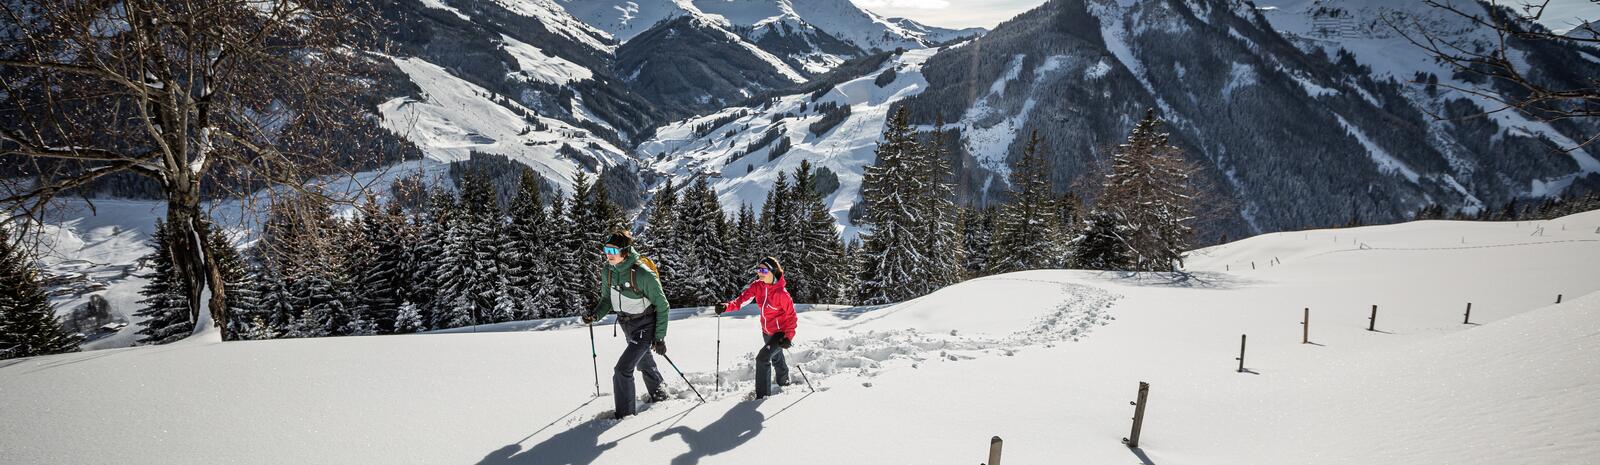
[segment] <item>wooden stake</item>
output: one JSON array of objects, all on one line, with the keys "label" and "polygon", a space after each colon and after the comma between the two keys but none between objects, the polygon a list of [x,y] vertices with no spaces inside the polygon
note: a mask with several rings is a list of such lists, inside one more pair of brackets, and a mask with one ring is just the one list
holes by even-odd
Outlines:
[{"label": "wooden stake", "polygon": [[1001,461],[1001,453],[1003,441],[999,436],[994,436],[991,440],[989,452],[989,460],[987,465],[1000,465]]},{"label": "wooden stake", "polygon": [[1237,360],[1239,361],[1239,365],[1238,372],[1244,372],[1244,361],[1246,345],[1246,339],[1247,335],[1241,334],[1241,353]]},{"label": "wooden stake", "polygon": [[1560,294],[1558,294],[1558,298],[1556,300],[1556,304],[1560,304],[1562,301],[1562,297],[1564,297]]},{"label": "wooden stake", "polygon": [[1467,305],[1463,324],[1470,324],[1470,315],[1472,307],[1472,303],[1469,302]]},{"label": "wooden stake", "polygon": [[1148,382],[1140,382],[1139,387],[1137,401],[1129,403],[1136,407],[1130,437],[1123,439],[1123,443],[1131,448],[1137,448],[1141,432],[1149,387]]},{"label": "wooden stake", "polygon": [[1375,322],[1378,306],[1373,304],[1371,315],[1369,318],[1369,331],[1375,331]]},{"label": "wooden stake", "polygon": [[1304,316],[1302,324],[1303,326],[1303,335],[1302,344],[1306,344],[1309,343],[1309,309],[1308,307],[1304,309]]},{"label": "wooden stake", "polygon": [[1252,267],[1252,270],[1255,270],[1256,268],[1255,262],[1252,261],[1251,263]]}]

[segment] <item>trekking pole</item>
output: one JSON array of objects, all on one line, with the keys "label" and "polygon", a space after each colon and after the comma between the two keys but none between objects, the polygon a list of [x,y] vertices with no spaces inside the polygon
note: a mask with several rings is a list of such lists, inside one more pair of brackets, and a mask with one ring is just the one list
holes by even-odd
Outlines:
[{"label": "trekking pole", "polygon": [[716,366],[714,392],[720,392],[720,347],[721,343],[720,334],[720,326],[721,312],[717,312],[716,349]]},{"label": "trekking pole", "polygon": [[593,324],[591,321],[588,325],[591,338],[591,343],[592,363],[594,367],[595,389],[596,397],[600,397],[598,374],[597,353],[593,328]]},{"label": "trekking pole", "polygon": [[694,387],[692,384],[683,373],[675,364],[670,357],[663,353],[661,356],[666,359],[669,363],[696,395],[703,403],[707,402]]},{"label": "trekking pole", "polygon": [[[808,377],[799,363],[796,363],[795,366],[796,370],[801,374],[803,379],[806,383],[810,392],[815,392],[815,388],[810,382]],[[785,349],[784,351],[785,353],[785,360],[789,360]]]}]

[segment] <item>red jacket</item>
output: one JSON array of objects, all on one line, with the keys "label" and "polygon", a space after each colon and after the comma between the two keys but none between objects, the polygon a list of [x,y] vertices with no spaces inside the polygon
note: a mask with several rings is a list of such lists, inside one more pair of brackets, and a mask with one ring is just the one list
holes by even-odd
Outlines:
[{"label": "red jacket", "polygon": [[762,332],[768,336],[782,332],[789,341],[794,339],[797,322],[797,317],[791,297],[785,287],[786,281],[780,277],[772,284],[767,284],[759,280],[752,282],[739,297],[728,303],[726,311],[733,311],[754,299],[761,311]]}]

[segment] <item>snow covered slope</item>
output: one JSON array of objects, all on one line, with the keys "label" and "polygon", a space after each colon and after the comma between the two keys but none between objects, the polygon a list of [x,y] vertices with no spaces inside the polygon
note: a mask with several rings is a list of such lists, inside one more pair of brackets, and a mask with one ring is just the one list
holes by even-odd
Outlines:
[{"label": "snow covered slope", "polygon": [[[531,331],[206,343],[98,351],[0,362],[0,459],[7,463],[197,463],[629,464],[634,463],[942,463],[982,461],[991,435],[1004,437],[1007,463],[1316,464],[1417,464],[1588,463],[1600,450],[1600,418],[1599,289],[1591,269],[1600,257],[1600,211],[1548,221],[1516,223],[1417,222],[1391,226],[1272,234],[1198,251],[1191,260],[1192,279],[1077,271],[1035,271],[975,279],[893,307],[804,310],[790,360],[804,368],[815,394],[802,382],[763,402],[739,401],[751,388],[750,356],[760,345],[753,308],[719,320],[707,312],[679,311],[667,334],[673,361],[711,402],[701,405],[665,364],[674,399],[649,406],[638,416],[619,422],[600,419],[610,408],[609,386],[596,399],[587,329],[571,321],[551,321]],[[1123,447],[1138,382],[1152,384],[1140,450]],[[599,363],[610,364],[623,345],[598,330]],[[1240,333],[1250,335],[1244,373],[1236,372]],[[717,334],[722,338],[722,389],[714,387]],[[1302,309],[1311,308],[1310,344],[1300,344]],[[1373,304],[1380,305],[1376,331],[1365,330]],[[1471,325],[1461,323],[1466,302],[1474,303]]]},{"label": "snow covered slope", "polygon": [[[563,121],[542,116],[532,110],[455,76],[437,65],[416,58],[396,58],[393,62],[421,88],[421,98],[400,97],[378,106],[385,127],[418,145],[430,159],[445,162],[466,160],[473,151],[503,155],[532,167],[538,173],[561,186],[570,186],[575,167],[586,164],[591,172],[597,167],[619,166],[630,161],[624,150],[585,129],[570,125]],[[581,110],[574,112],[580,120],[600,121],[584,109],[581,94],[573,104]]]},{"label": "snow covered slope", "polygon": [[[734,211],[745,203],[760,207],[779,173],[792,173],[804,159],[817,168],[826,168],[838,174],[841,187],[824,200],[840,224],[845,226],[845,239],[853,238],[857,228],[849,223],[847,213],[856,200],[864,170],[875,158],[874,151],[892,103],[923,91],[927,83],[920,73],[921,64],[938,50],[922,49],[906,52],[887,61],[878,71],[840,84],[813,101],[809,94],[788,95],[762,107],[732,107],[706,116],[673,123],[658,130],[653,139],[643,142],[636,150],[643,155],[667,154],[651,164],[648,169],[683,180],[709,173],[715,178],[713,185],[724,208]],[[824,117],[819,105],[832,104],[851,107],[848,118],[822,134],[811,133],[810,126]],[[776,130],[792,144],[788,152],[775,157],[771,155],[779,142],[757,143]],[[896,69],[895,79],[880,87],[873,81],[887,69]]]},{"label": "snow covered slope", "polygon": [[974,27],[959,29],[952,29],[926,25],[907,18],[888,18],[889,21],[912,33],[916,34],[923,40],[935,43],[941,43],[955,39],[980,36],[987,32],[986,28]]}]

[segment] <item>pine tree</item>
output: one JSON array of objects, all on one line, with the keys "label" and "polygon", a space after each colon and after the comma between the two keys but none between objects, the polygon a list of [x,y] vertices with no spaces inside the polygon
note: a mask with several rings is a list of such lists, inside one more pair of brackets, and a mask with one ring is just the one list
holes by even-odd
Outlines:
[{"label": "pine tree", "polygon": [[144,276],[148,281],[141,291],[143,308],[133,315],[142,319],[139,324],[145,328],[137,332],[142,336],[138,342],[146,344],[165,344],[185,338],[193,332],[195,322],[191,320],[187,297],[187,284],[177,274],[169,254],[170,241],[168,225],[165,220],[158,220],[154,233],[151,238],[152,252],[140,259],[152,267],[152,271]]},{"label": "pine tree", "polygon": [[483,310],[476,301],[477,289],[490,279],[489,275],[480,272],[474,221],[473,215],[463,214],[453,218],[447,231],[443,251],[438,260],[435,278],[438,284],[430,327],[437,329],[452,328],[478,324]]},{"label": "pine tree", "polygon": [[866,169],[862,185],[862,194],[866,204],[864,242],[862,256],[859,297],[862,305],[879,305],[902,301],[918,296],[918,291],[923,288],[927,270],[934,268],[930,259],[920,253],[925,243],[920,236],[922,219],[916,216],[923,197],[929,191],[917,165],[921,147],[914,138],[910,128],[908,111],[902,107],[890,121],[876,150],[876,162]]},{"label": "pine tree", "polygon": [[222,229],[214,225],[208,228],[208,247],[212,254],[212,259],[216,261],[222,278],[228,310],[228,320],[223,326],[223,340],[237,340],[248,331],[251,322],[260,311],[260,299],[253,281],[252,271],[241,255],[228,239]]},{"label": "pine tree", "polygon": [[[955,187],[946,149],[944,131],[936,131],[926,147],[918,153],[918,175],[928,190],[921,198],[922,204],[918,206],[918,215],[922,220],[924,243],[921,253],[928,258],[931,266],[917,293],[923,295],[943,287],[960,282],[964,273],[962,268],[965,252],[963,239],[958,232],[958,210],[955,203]],[[941,128],[945,125],[941,116],[936,126]]]},{"label": "pine tree", "polygon": [[661,281],[668,300],[681,305],[689,301],[689,287],[678,283],[682,273],[693,266],[688,260],[692,253],[687,249],[694,244],[684,240],[684,230],[680,226],[679,196],[677,187],[670,178],[653,196],[646,222],[645,228],[636,241],[639,252],[648,256],[657,264]]},{"label": "pine tree", "polygon": [[739,292],[753,280],[750,270],[761,258],[756,250],[760,235],[759,222],[753,208],[748,203],[742,204],[739,212],[731,227],[728,239],[729,247],[729,258],[725,261],[724,274],[725,292],[722,300],[727,300]]},{"label": "pine tree", "polygon": [[840,239],[835,219],[824,203],[823,196],[816,190],[816,180],[809,161],[803,160],[795,172],[794,183],[791,192],[794,219],[791,228],[795,233],[793,248],[785,250],[784,265],[791,292],[796,302],[815,303],[830,303],[836,301],[838,287],[842,281],[843,253],[844,246]]},{"label": "pine tree", "polygon": [[1069,268],[1091,270],[1127,270],[1131,263],[1127,254],[1128,248],[1123,239],[1125,232],[1122,221],[1113,213],[1095,209],[1084,219],[1079,235],[1071,242],[1074,252]]},{"label": "pine tree", "polygon": [[1003,206],[995,223],[994,239],[989,252],[989,274],[996,274],[1061,266],[1066,240],[1061,233],[1060,217],[1055,205],[1055,196],[1052,192],[1048,177],[1049,171],[1038,134],[1034,131],[1019,163],[1011,171],[1009,192],[1010,202]]},{"label": "pine tree", "polygon": [[252,323],[257,326],[251,329],[251,339],[271,339],[282,337],[289,326],[299,319],[291,284],[271,266],[264,264],[258,268],[256,283],[261,304],[261,316]]},{"label": "pine tree", "polygon": [[963,243],[963,248],[966,253],[963,263],[963,274],[969,279],[988,275],[990,255],[989,254],[994,232],[996,213],[994,208],[963,207],[961,211],[961,219]]},{"label": "pine tree", "polygon": [[47,296],[38,284],[38,273],[19,244],[14,242],[4,228],[0,228],[0,359],[76,352],[81,338],[67,332],[49,304]]},{"label": "pine tree", "polygon": [[832,301],[837,304],[844,305],[854,305],[858,304],[860,282],[861,266],[863,259],[861,241],[853,240],[846,244],[841,253],[841,260],[838,272],[838,281],[834,290],[836,294]]},{"label": "pine tree", "polygon": [[589,235],[578,229],[575,210],[579,205],[568,206],[558,194],[552,201],[550,208],[552,235],[556,245],[553,249],[553,275],[558,283],[556,300],[560,302],[545,318],[576,316],[591,310],[597,301],[595,293],[599,285],[594,279],[598,277],[598,270],[593,258],[598,241],[588,241]]},{"label": "pine tree", "polygon": [[509,310],[513,319],[521,320],[541,317],[552,308],[560,305],[554,287],[559,285],[551,268],[553,243],[550,236],[550,222],[545,213],[539,188],[539,177],[530,169],[524,167],[508,214],[510,219],[505,230],[504,239],[507,245],[503,254],[505,269],[501,300],[496,305],[513,305]]},{"label": "pine tree", "polygon": [[406,268],[409,273],[409,287],[405,300],[416,304],[424,329],[437,329],[430,325],[435,320],[434,315],[440,311],[436,306],[441,287],[438,271],[449,240],[451,227],[459,213],[454,195],[444,189],[436,189],[430,196],[426,210],[413,217],[413,226],[418,232],[413,246],[407,249]]},{"label": "pine tree", "polygon": [[396,316],[394,333],[399,334],[405,334],[417,332],[423,330],[422,320],[417,305],[408,301],[401,304]]},{"label": "pine tree", "polygon": [[687,245],[684,255],[686,269],[681,269],[673,281],[675,287],[684,288],[680,293],[688,298],[683,301],[669,301],[687,306],[708,305],[727,299],[729,291],[720,285],[722,269],[718,264],[729,257],[728,247],[722,240],[722,233],[726,230],[724,213],[714,191],[705,177],[700,177],[686,190],[678,207],[680,212],[679,227],[683,245]]},{"label": "pine tree", "polygon": [[568,310],[568,315],[575,315],[595,308],[600,296],[596,293],[600,285],[600,267],[597,260],[599,244],[614,230],[606,228],[600,208],[593,198],[595,189],[588,175],[580,170],[575,173],[572,193],[568,213],[571,228],[563,246],[570,255],[569,259],[574,267],[571,276],[574,280],[567,287],[577,293],[581,300]]},{"label": "pine tree", "polygon": [[377,333],[391,333],[394,329],[394,322],[400,303],[404,300],[407,280],[403,278],[406,268],[407,254],[405,244],[410,243],[413,239],[399,205],[392,203],[385,207],[379,205],[375,199],[369,197],[361,209],[360,232],[367,247],[358,262],[355,278],[356,311],[362,321],[371,322]]},{"label": "pine tree", "polygon": [[1122,223],[1123,237],[1132,271],[1173,271],[1181,266],[1184,252],[1189,248],[1190,224],[1193,218],[1188,169],[1181,158],[1181,151],[1168,143],[1168,134],[1161,132],[1161,123],[1151,108],[1132,131],[1127,142],[1119,147],[1113,157],[1112,173],[1106,179],[1105,190],[1096,208],[1111,212]]}]

